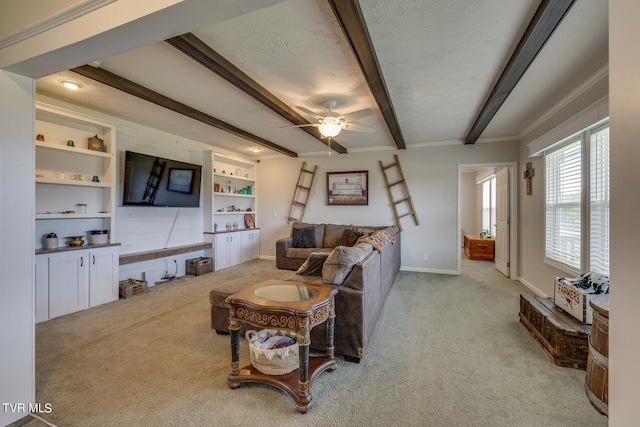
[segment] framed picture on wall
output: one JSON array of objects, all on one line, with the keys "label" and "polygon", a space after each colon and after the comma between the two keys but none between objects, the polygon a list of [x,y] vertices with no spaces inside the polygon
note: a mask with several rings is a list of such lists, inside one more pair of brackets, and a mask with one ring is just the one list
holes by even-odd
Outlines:
[{"label": "framed picture on wall", "polygon": [[368,171],[350,171],[348,172],[327,172],[327,205],[368,205]]}]

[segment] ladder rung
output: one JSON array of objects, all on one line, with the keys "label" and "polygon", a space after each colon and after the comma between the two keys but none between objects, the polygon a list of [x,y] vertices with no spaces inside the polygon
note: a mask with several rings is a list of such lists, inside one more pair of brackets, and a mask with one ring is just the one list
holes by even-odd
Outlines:
[{"label": "ladder rung", "polygon": [[296,201],[292,201],[292,205],[301,206],[303,207],[307,205],[306,204],[301,202]]},{"label": "ladder rung", "polygon": [[305,186],[301,185],[297,185],[297,188],[302,189],[309,191],[310,189],[310,187]]},{"label": "ladder rung", "polygon": [[397,161],[396,163],[391,164],[387,166],[383,166],[383,170],[384,168],[385,170],[396,166],[398,165]]},{"label": "ladder rung", "polygon": [[400,180],[398,181],[397,181],[393,183],[389,184],[389,188],[390,187],[403,183],[404,183],[404,180]]},{"label": "ladder rung", "polygon": [[410,200],[412,199],[409,197],[396,201],[394,201],[394,204],[397,204],[409,201]]},{"label": "ladder rung", "polygon": [[305,169],[301,169],[301,172],[309,173],[313,174],[314,172],[315,171]]},{"label": "ladder rung", "polygon": [[400,218],[411,215],[415,215],[415,212],[409,212],[404,214],[398,215],[398,218]]},{"label": "ladder rung", "polygon": [[295,221],[300,221],[300,219],[291,217],[288,217],[288,221],[292,221],[297,222]]}]

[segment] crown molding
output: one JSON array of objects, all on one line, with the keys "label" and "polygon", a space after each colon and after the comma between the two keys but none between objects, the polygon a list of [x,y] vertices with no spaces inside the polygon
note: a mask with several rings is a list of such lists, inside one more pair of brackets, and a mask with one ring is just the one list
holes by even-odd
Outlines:
[{"label": "crown molding", "polygon": [[51,29],[71,21],[103,7],[116,1],[117,0],[85,0],[77,3],[45,18],[37,21],[19,30],[0,38],[0,50],[45,32]]}]

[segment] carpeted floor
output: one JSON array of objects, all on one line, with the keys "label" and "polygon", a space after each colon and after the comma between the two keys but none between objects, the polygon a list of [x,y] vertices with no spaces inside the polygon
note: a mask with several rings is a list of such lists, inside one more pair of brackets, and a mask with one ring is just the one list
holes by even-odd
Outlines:
[{"label": "carpeted floor", "polygon": [[[326,426],[606,426],[608,421],[591,406],[584,392],[584,371],[555,366],[518,320],[519,294],[531,292],[522,285],[504,277],[487,262],[465,260],[462,276],[400,272],[387,300],[372,343],[360,365],[338,360],[337,372],[321,374],[312,387],[313,402],[308,414],[297,414],[293,398],[267,385],[245,384],[233,391],[227,387],[226,378],[230,369],[229,336],[216,335],[210,328],[208,290],[231,280],[285,278],[293,273],[276,269],[273,261],[260,260],[201,276],[183,278],[151,288],[149,293],[42,323],[36,326],[36,402],[51,403],[52,412],[41,417],[61,427],[85,426],[270,426],[293,425]],[[247,343],[241,345],[241,364],[248,363]]]}]

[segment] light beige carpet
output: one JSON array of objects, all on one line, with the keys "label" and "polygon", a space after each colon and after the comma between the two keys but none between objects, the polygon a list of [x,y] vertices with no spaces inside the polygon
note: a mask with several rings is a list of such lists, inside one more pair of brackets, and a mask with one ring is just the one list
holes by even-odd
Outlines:
[{"label": "light beige carpet", "polygon": [[[145,294],[39,324],[36,328],[36,401],[51,404],[53,412],[42,417],[60,426],[279,426],[284,425],[345,426],[606,426],[608,421],[591,406],[584,392],[584,371],[555,366],[518,320],[519,293],[531,293],[523,286],[498,274],[487,261],[465,261],[463,276],[400,272],[390,293],[370,347],[360,365],[339,359],[337,372],[321,374],[312,387],[313,402],[308,414],[297,414],[293,398],[267,385],[245,384],[232,391],[225,381],[230,369],[229,338],[210,330],[208,290],[231,280],[258,280],[287,277],[293,272],[277,270],[273,261],[260,260],[221,271],[158,285]],[[247,344],[243,339],[240,363],[249,362]]]}]

